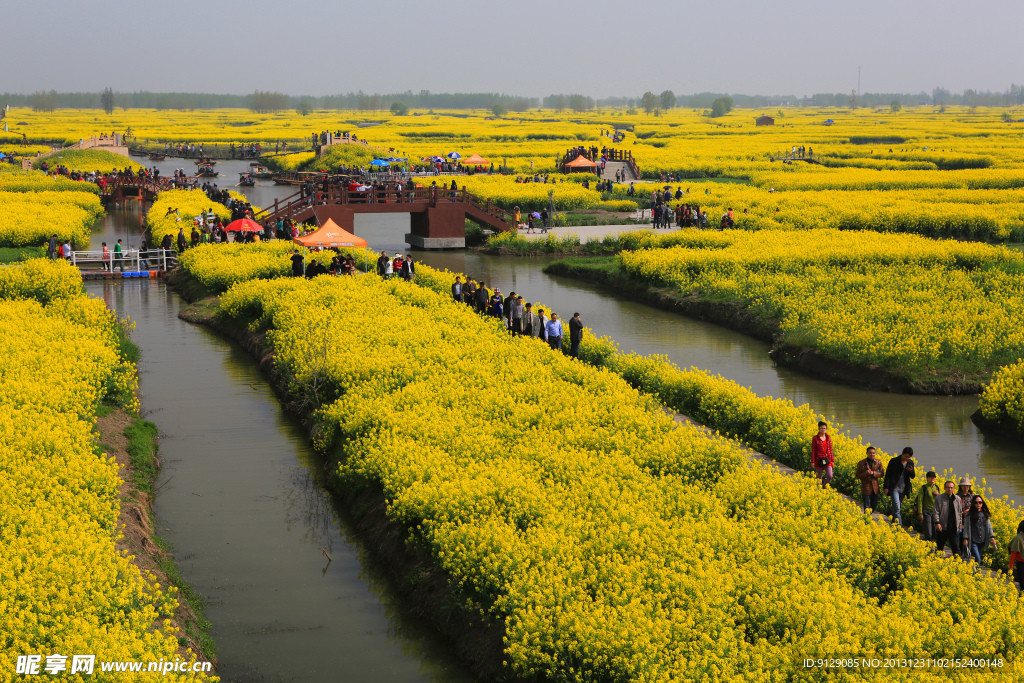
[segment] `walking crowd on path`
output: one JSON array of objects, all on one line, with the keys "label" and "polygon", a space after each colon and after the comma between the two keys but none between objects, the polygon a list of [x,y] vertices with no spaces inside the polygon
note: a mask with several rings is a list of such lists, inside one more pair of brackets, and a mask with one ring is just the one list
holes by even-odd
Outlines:
[{"label": "walking crowd on path", "polygon": [[[865,512],[877,510],[880,494],[890,498],[892,523],[900,528],[917,525],[922,540],[935,543],[935,552],[942,553],[948,545],[955,556],[979,566],[985,549],[998,547],[991,521],[991,514],[984,498],[973,492],[973,482],[966,476],[957,481],[945,481],[940,492],[935,471],[925,473],[925,482],[917,487],[913,481],[917,477],[913,448],[908,446],[884,466],[874,446],[867,446],[865,457],[856,465],[855,476],[861,484],[862,506]],[[832,482],[835,459],[827,423],[819,420],[818,431],[811,443],[811,464],[823,489]],[[1024,587],[1024,520],[1018,525],[1017,534],[1009,546],[1009,571],[1020,587]],[[913,519],[908,525],[903,518],[908,506]]]}]

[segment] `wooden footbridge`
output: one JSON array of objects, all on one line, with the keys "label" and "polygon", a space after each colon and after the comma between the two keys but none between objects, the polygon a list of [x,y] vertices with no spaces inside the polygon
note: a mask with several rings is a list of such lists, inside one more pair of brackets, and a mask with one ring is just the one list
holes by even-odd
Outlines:
[{"label": "wooden footbridge", "polygon": [[145,203],[151,203],[159,192],[176,188],[190,186],[195,179],[190,177],[185,178],[157,177],[134,175],[130,176],[113,176],[103,178],[99,185],[100,189],[100,198],[103,203],[119,203],[136,200]]},{"label": "wooden footbridge", "polygon": [[260,211],[254,218],[262,222],[289,218],[300,223],[313,220],[320,224],[330,218],[342,228],[354,234],[354,215],[368,213],[410,213],[410,233],[406,234],[407,243],[419,248],[457,248],[465,246],[465,219],[495,231],[510,231],[515,229],[514,217],[511,212],[497,206],[490,201],[478,198],[464,189],[453,190],[435,186],[409,189],[396,182],[372,187],[364,191],[350,191],[347,187],[332,185],[305,198],[301,191]]}]

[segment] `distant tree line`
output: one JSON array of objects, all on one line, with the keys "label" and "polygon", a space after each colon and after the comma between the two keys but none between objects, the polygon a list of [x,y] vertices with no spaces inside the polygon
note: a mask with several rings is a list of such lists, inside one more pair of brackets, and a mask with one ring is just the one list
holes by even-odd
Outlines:
[{"label": "distant tree line", "polygon": [[259,112],[272,112],[294,109],[307,113],[317,110],[395,111],[393,105],[400,104],[396,111],[415,109],[488,109],[493,111],[520,112],[539,107],[560,111],[586,112],[598,108],[639,108],[651,113],[678,107],[712,111],[717,100],[730,99],[733,106],[741,108],[761,108],[771,106],[881,107],[926,105],[1009,106],[1024,104],[1024,85],[1012,84],[1007,90],[1000,92],[968,89],[956,94],[943,87],[936,87],[929,93],[818,93],[805,98],[792,95],[752,95],[706,92],[678,96],[669,89],[658,93],[650,91],[639,97],[610,97],[597,99],[581,94],[554,94],[541,98],[492,93],[433,93],[427,90],[385,94],[358,92],[324,96],[292,95],[266,91],[256,91],[247,95],[169,92],[115,92],[108,88],[101,92],[76,92],[38,91],[30,94],[0,93],[0,104],[46,111],[62,108],[98,108],[111,112],[116,108],[147,108],[167,110],[185,110],[223,108],[244,108]]}]

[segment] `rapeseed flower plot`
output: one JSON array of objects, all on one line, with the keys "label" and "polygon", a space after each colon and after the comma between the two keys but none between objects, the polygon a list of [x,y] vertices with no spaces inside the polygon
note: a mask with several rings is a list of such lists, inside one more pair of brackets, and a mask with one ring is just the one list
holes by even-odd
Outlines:
[{"label": "rapeseed flower plot", "polygon": [[0,577],[0,604],[3,614],[3,659],[7,668],[3,680],[14,680],[15,657],[28,654],[94,654],[98,660],[174,660],[179,644],[167,619],[176,607],[175,589],[162,587],[116,549],[119,481],[117,464],[98,449],[94,432],[96,408],[101,400],[116,401],[131,411],[137,410],[135,368],[120,354],[118,322],[100,300],[85,297],[78,273],[69,265],[40,259],[19,267],[0,269],[0,432]]},{"label": "rapeseed flower plot", "polygon": [[6,164],[0,164],[0,192],[67,192],[99,194],[99,187],[92,183],[81,181],[75,181],[63,176],[52,177],[38,171],[24,171],[12,168],[5,168]]},{"label": "rapeseed flower plot", "polygon": [[[858,656],[1000,655],[1008,661],[1024,642],[1024,616],[1015,612],[1005,586],[971,576],[962,564],[931,558],[925,545],[864,517],[859,510],[833,493],[746,462],[734,445],[671,421],[651,398],[623,382],[633,375],[648,391],[664,368],[656,359],[632,361],[587,339],[588,353],[599,353],[622,376],[557,355],[533,339],[511,338],[496,324],[449,300],[450,274],[419,267],[420,286],[370,277],[258,280],[234,284],[221,299],[221,311],[264,331],[291,390],[314,397],[317,444],[339,455],[338,476],[345,487],[379,487],[388,503],[387,514],[456,581],[465,608],[506,626],[506,654],[515,675],[572,680],[789,680],[800,674],[799,658],[854,653]],[[772,413],[763,399],[731,389],[732,404],[722,410],[723,424],[739,406],[749,413],[736,418],[774,444],[809,443],[803,423],[813,414],[782,401]],[[972,613],[971,638],[931,625]],[[700,373],[712,405],[727,383]],[[924,600],[934,619],[919,619]]]},{"label": "rapeseed flower plot", "polygon": [[50,191],[28,192],[10,192],[0,191],[0,205],[3,209],[0,213],[0,247],[36,246],[45,244],[53,233],[61,240],[70,240],[77,246],[87,245],[92,225],[103,215],[103,209],[96,194],[85,192],[68,192]]},{"label": "rapeseed flower plot", "polygon": [[130,168],[134,171],[142,170],[143,166],[123,155],[101,149],[71,149],[40,159],[35,162],[36,169],[42,162],[46,162],[51,168],[60,165],[71,171],[77,171],[85,173],[95,172],[104,173]]},{"label": "rapeseed flower plot", "polygon": [[953,373],[983,375],[1024,355],[1024,335],[1015,322],[1024,314],[1024,284],[1016,274],[1023,264],[1020,253],[987,245],[864,232],[817,230],[807,232],[775,231],[753,233],[734,231],[707,238],[695,237],[689,244],[667,248],[621,252],[622,269],[632,277],[677,288],[683,295],[692,293],[714,300],[735,302],[778,326],[780,344],[817,349],[830,358],[866,365],[878,365],[911,380],[929,376],[940,377]]}]

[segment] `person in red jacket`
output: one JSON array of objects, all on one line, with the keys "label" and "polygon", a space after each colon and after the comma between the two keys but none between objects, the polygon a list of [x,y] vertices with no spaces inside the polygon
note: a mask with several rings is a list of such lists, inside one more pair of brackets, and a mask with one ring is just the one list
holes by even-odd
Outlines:
[{"label": "person in red jacket", "polygon": [[819,420],[818,427],[818,433],[812,438],[811,459],[817,477],[821,480],[822,488],[826,488],[833,478],[834,456],[831,439],[827,431],[827,423]]}]

